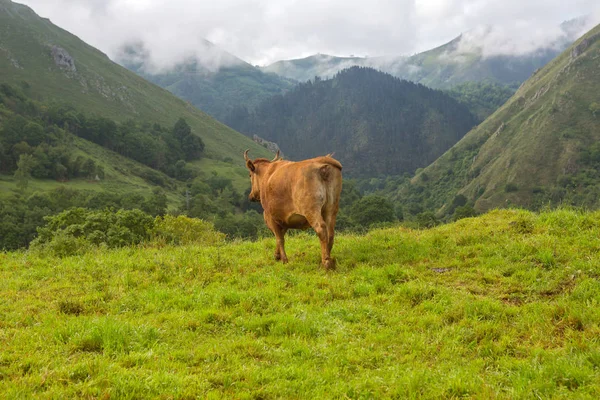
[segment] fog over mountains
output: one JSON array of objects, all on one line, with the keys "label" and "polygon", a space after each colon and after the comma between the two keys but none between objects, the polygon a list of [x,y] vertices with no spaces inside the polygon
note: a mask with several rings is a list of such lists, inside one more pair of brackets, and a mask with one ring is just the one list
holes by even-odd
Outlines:
[{"label": "fog over mountains", "polygon": [[[589,14],[596,23],[600,21],[600,4],[595,0],[582,0],[575,2],[560,0],[531,0],[526,2],[515,0],[471,0],[423,1],[403,0],[392,2],[377,0],[367,2],[360,0],[344,1],[340,0],[291,2],[269,0],[258,3],[250,0],[223,0],[217,3],[188,0],[22,0],[40,14],[114,58],[124,44],[143,42],[149,49],[154,63],[162,67],[172,66],[189,57],[190,52],[200,54],[200,59],[214,64],[212,50],[203,45],[205,39],[253,65],[267,65],[281,59],[296,59],[319,53],[347,56],[351,54],[372,57],[410,55],[425,51],[447,42],[461,33],[484,29],[479,27],[494,26],[494,31],[485,35],[486,51],[516,52],[520,54],[553,42],[560,34],[557,27],[561,22]],[[508,46],[498,44],[505,40],[512,44]],[[594,26],[592,21],[581,33]]]},{"label": "fog over mountains", "polygon": [[355,57],[338,57],[322,54],[314,55],[303,59],[278,61],[262,69],[267,72],[273,72],[288,78],[303,81],[319,76],[323,78],[331,77],[341,70],[354,66],[366,66],[386,72],[398,77],[422,83],[434,87],[446,87],[467,81],[491,81],[504,84],[521,83],[534,71],[544,65],[567,47],[590,28],[595,20],[594,16],[589,15],[567,21],[542,32],[529,33],[530,27],[526,25],[520,26],[513,31],[509,31],[503,26],[482,26],[469,30],[442,46],[411,56]]}]

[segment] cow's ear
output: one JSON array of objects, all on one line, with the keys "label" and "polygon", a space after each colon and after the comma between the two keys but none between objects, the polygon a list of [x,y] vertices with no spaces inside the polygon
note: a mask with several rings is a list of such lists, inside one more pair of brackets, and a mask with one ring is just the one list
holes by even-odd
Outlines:
[{"label": "cow's ear", "polygon": [[247,160],[246,163],[247,168],[251,171],[254,172],[256,168],[255,167],[252,161],[251,160]]}]

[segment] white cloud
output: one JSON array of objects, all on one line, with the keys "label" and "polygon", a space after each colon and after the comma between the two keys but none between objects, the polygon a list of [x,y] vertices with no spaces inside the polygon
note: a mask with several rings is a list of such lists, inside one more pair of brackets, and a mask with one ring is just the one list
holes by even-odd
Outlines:
[{"label": "white cloud", "polygon": [[[317,53],[340,55],[408,55],[434,47],[452,39],[462,32],[469,32],[472,40],[480,40],[487,51],[520,52],[556,40],[558,23],[585,14],[594,14],[596,23],[600,21],[600,2],[596,0],[356,0],[55,0],[17,0],[30,6],[38,13],[114,57],[124,42],[143,41],[149,48],[156,66],[169,66],[195,53],[215,61],[215,56],[204,44],[203,38],[213,42],[225,50],[253,64],[266,64],[282,59],[298,58]],[[484,26],[493,26],[492,34],[476,36]]]}]

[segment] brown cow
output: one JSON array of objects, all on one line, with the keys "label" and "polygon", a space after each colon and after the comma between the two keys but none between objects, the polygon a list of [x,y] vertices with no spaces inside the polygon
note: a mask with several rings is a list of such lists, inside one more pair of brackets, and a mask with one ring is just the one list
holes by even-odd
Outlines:
[{"label": "brown cow", "polygon": [[249,200],[260,202],[264,210],[264,218],[267,225],[276,237],[276,245],[275,258],[286,264],[288,260],[284,247],[284,236],[288,229],[305,229],[312,227],[316,232],[320,240],[322,265],[329,270],[335,268],[335,261],[329,256],[334,242],[334,230],[342,185],[342,165],[330,155],[297,162],[281,160],[278,153],[272,161],[262,158],[252,160],[248,159],[248,150],[243,154],[250,173],[252,189],[249,196]]}]

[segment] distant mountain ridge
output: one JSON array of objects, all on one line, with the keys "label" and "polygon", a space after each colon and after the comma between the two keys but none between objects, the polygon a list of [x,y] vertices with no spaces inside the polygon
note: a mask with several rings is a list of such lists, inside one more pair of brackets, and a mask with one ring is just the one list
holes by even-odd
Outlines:
[{"label": "distant mountain ridge", "polygon": [[426,166],[454,144],[478,122],[467,108],[443,92],[396,78],[370,68],[353,67],[338,73],[333,79],[311,81],[299,85],[285,94],[274,97],[263,102],[252,113],[240,107],[227,121],[230,126],[249,135],[256,134],[279,145],[284,153],[293,159],[301,159],[334,152],[343,164],[349,176],[370,177],[393,174],[412,173],[417,168]]},{"label": "distant mountain ridge", "polygon": [[565,49],[577,38],[583,27],[588,22],[585,17],[564,22],[560,27],[562,34],[554,41],[540,47],[531,49],[520,54],[510,55],[488,50],[494,46],[483,47],[482,43],[493,40],[494,27],[490,27],[465,33],[441,46],[409,57],[401,56],[372,57],[368,58],[354,57],[339,57],[320,54],[300,59],[279,61],[262,68],[266,72],[272,72],[291,79],[305,81],[314,77],[329,78],[339,71],[352,66],[362,66],[374,68],[400,78],[423,84],[430,87],[445,89],[464,82],[486,82],[506,85],[524,82],[535,70],[542,67]]},{"label": "distant mountain ridge", "polygon": [[189,54],[183,61],[171,62],[164,66],[158,65],[153,61],[151,51],[142,43],[134,43],[123,46],[117,60],[122,65],[148,80],[168,90],[174,94],[188,101],[198,108],[221,121],[236,107],[243,106],[250,108],[255,106],[261,101],[271,96],[283,93],[295,85],[295,82],[277,75],[266,73],[223,50],[208,41],[204,40],[202,46]]}]

